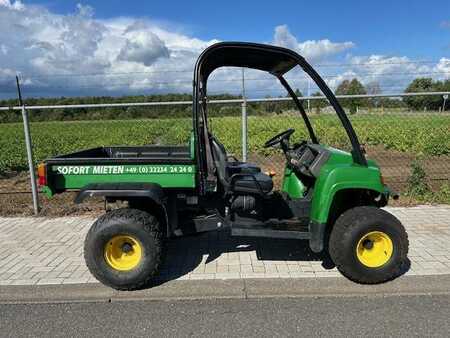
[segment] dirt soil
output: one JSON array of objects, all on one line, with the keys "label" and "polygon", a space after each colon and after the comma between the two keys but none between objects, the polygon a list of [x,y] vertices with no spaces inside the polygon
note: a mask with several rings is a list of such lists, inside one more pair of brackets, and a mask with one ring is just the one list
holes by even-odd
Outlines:
[{"label": "dirt soil", "polygon": [[[30,184],[28,173],[21,173],[12,173],[6,177],[0,177],[0,216],[28,216],[33,214],[33,208]],[[39,194],[39,198],[41,207],[40,216],[64,216],[87,215],[91,215],[95,216],[101,214],[104,210],[104,202],[100,199],[94,200],[78,205],[74,203],[76,192],[66,192],[66,193],[55,196],[49,200],[44,194]]]},{"label": "dirt soil", "polygon": [[[411,165],[417,155],[413,153],[402,152],[386,149],[381,146],[373,147],[367,147],[367,154],[368,158],[375,160],[381,168],[386,184],[399,191],[404,191],[406,187],[408,178],[411,174]],[[421,158],[421,163],[427,175],[428,182],[435,191],[444,183],[450,183],[450,156],[429,156]]]},{"label": "dirt soil", "polygon": [[[27,216],[33,214],[33,209],[28,174],[23,173],[11,173],[7,176],[0,177],[0,216]],[[400,192],[404,191],[410,174],[410,165],[416,155],[383,149],[383,147],[372,147],[367,149],[368,157],[374,159],[381,167],[386,183],[394,190]],[[77,193],[67,192],[49,199],[43,195],[39,196],[42,208],[40,214],[44,216],[62,216],[89,215],[96,216],[104,212],[104,202],[100,199],[92,199],[77,206],[73,201]],[[433,189],[437,189],[444,183],[450,183],[450,156],[437,157],[424,159],[423,164],[429,178],[429,182]],[[276,171],[274,179],[275,189],[280,189],[285,160],[281,153],[266,157],[250,153],[248,161],[260,165],[264,171]],[[390,201],[391,206],[407,206],[419,204],[418,202],[402,195],[398,201]]]}]

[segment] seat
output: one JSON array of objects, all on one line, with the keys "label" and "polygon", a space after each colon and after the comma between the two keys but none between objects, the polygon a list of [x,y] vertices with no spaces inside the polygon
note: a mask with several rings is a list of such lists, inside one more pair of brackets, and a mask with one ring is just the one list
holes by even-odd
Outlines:
[{"label": "seat", "polygon": [[257,173],[261,171],[261,169],[257,166],[255,164],[237,161],[228,161],[227,164],[227,171],[228,171],[230,175],[237,173]]},{"label": "seat", "polygon": [[262,192],[265,194],[269,193],[273,187],[273,181],[271,177],[265,173],[259,172],[260,173],[255,173],[240,177],[234,180],[233,190],[235,191],[253,193],[258,193]]},{"label": "seat", "polygon": [[273,186],[273,182],[271,177],[261,172],[260,168],[254,164],[244,162],[230,161],[225,148],[214,136],[210,136],[211,145],[214,162],[219,180],[226,190],[243,193],[266,194],[272,190]]},{"label": "seat", "polygon": [[255,164],[244,162],[239,161],[235,158],[231,156],[228,156],[224,145],[220,142],[214,136],[210,135],[211,143],[212,143],[213,155],[216,158],[221,157],[225,158],[227,174],[230,176],[237,173],[257,173],[261,171],[260,167]]}]

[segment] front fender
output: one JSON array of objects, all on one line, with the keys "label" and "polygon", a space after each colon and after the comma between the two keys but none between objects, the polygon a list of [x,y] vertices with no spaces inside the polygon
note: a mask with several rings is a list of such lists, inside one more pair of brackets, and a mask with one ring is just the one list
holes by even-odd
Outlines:
[{"label": "front fender", "polygon": [[381,174],[379,168],[375,167],[367,167],[354,164],[347,166],[339,166],[331,168],[324,168],[316,182],[314,192],[311,214],[311,220],[318,223],[327,223],[331,205],[337,192],[344,189],[365,189],[383,193],[385,188],[381,181]]}]

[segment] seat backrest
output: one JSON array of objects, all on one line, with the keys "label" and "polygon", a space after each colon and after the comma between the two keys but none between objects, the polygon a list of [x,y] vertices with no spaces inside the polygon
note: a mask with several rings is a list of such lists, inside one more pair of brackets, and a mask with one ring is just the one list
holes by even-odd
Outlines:
[{"label": "seat backrest", "polygon": [[225,147],[213,136],[210,137],[214,162],[219,180],[224,187],[228,186],[227,163],[227,155]]}]

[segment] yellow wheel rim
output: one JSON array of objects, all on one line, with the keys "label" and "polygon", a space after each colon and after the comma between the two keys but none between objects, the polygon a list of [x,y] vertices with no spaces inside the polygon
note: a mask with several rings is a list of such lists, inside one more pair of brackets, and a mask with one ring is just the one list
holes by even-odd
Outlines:
[{"label": "yellow wheel rim", "polygon": [[105,259],[108,265],[114,269],[120,271],[128,271],[133,269],[140,263],[142,255],[142,249],[140,243],[136,239],[131,236],[127,235],[117,235],[110,239],[107,243],[105,247],[104,252]]},{"label": "yellow wheel rim", "polygon": [[393,244],[391,239],[386,233],[378,231],[373,231],[363,236],[359,241],[356,248],[356,252],[358,260],[364,265],[368,267],[375,268],[380,267],[387,263],[392,256],[393,252]]}]

